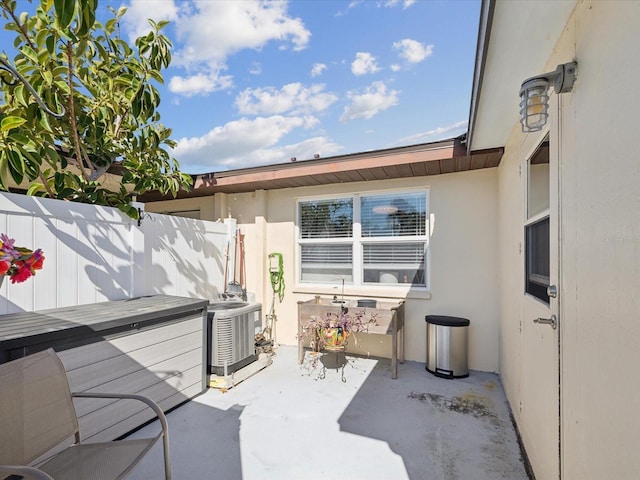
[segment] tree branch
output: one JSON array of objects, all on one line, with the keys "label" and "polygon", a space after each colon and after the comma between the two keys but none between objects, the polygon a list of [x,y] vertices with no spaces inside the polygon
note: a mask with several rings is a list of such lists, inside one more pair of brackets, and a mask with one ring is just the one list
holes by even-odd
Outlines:
[{"label": "tree branch", "polygon": [[114,135],[113,133],[114,140],[116,140],[120,132],[120,130],[123,120],[125,116],[128,112],[128,108],[126,109],[125,110],[124,115],[117,114],[115,124]]},{"label": "tree branch", "polygon": [[[43,184],[46,191],[49,196],[49,198],[56,198],[55,194],[51,189],[47,180],[44,176],[43,172],[41,170],[39,173],[39,177]],[[47,158],[50,160],[49,156],[47,154]]]},{"label": "tree branch", "polygon": [[[68,100],[68,111],[71,127],[74,145],[74,149],[76,153],[75,157],[76,165],[80,170],[84,179],[89,182],[88,177],[84,167],[83,156],[85,156],[84,152],[80,144],[75,117],[75,111],[73,99],[73,67],[72,46],[71,42],[67,42],[66,49],[68,64],[68,78],[67,80],[70,92]],[[86,160],[88,165],[90,165],[87,156]]]}]

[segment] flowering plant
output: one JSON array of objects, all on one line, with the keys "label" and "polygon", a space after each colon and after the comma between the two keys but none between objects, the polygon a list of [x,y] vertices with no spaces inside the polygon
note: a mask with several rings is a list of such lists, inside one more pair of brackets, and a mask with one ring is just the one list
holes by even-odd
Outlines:
[{"label": "flowering plant", "polygon": [[341,307],[339,313],[328,312],[321,316],[312,316],[302,330],[302,336],[310,339],[310,346],[314,351],[318,351],[322,349],[341,346],[346,344],[346,339],[351,333],[366,332],[370,324],[376,324],[376,315],[372,314],[366,320],[366,311],[363,309],[353,314],[349,313],[347,308]]},{"label": "flowering plant", "polygon": [[0,234],[0,275],[10,276],[12,283],[20,283],[25,281],[43,267],[43,263],[45,258],[41,249],[33,251],[29,249],[21,247],[16,247],[13,240],[4,234]]}]

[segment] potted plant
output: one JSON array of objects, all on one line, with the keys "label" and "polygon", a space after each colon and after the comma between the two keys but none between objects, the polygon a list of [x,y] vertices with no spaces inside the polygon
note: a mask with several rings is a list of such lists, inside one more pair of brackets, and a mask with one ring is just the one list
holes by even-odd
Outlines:
[{"label": "potted plant", "polygon": [[347,307],[341,307],[339,312],[327,312],[321,316],[312,316],[308,323],[302,328],[302,336],[309,340],[310,347],[316,352],[323,350],[336,351],[344,350],[348,337],[352,334],[360,332],[366,332],[370,324],[376,324],[376,314],[367,315],[365,308],[354,313],[350,313]]},{"label": "potted plant", "polygon": [[10,276],[12,283],[20,283],[25,281],[43,267],[43,263],[45,258],[41,249],[32,250],[24,247],[18,247],[14,245],[15,241],[4,234],[0,234],[0,285],[6,276]]}]

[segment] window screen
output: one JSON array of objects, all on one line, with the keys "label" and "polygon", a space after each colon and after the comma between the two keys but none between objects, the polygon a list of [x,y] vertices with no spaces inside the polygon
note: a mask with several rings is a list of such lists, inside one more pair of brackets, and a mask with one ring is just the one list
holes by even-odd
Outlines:
[{"label": "window screen", "polygon": [[548,303],[549,299],[546,290],[550,283],[550,253],[549,216],[539,221],[531,224],[526,227],[525,249],[526,253],[526,292]]}]

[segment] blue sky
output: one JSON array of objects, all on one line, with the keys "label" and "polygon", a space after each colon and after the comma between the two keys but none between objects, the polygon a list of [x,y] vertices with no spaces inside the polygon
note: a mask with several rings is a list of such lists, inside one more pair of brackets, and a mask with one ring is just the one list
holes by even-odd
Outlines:
[{"label": "blue sky", "polygon": [[[164,31],[174,44],[172,66],[164,72],[165,86],[160,86],[162,122],[172,129],[178,147],[172,152],[186,173],[203,173],[285,162],[294,156],[300,161],[319,155],[325,157],[423,143],[455,136],[466,132],[477,36],[480,0],[388,0],[384,1],[301,0],[272,2],[253,0],[133,0],[123,4],[129,8],[121,27],[123,37],[132,42],[136,36],[148,30],[147,18],[172,21]],[[123,3],[100,0],[100,10],[105,13],[107,4],[118,8]],[[12,58],[7,37],[3,34],[2,49]]]}]

